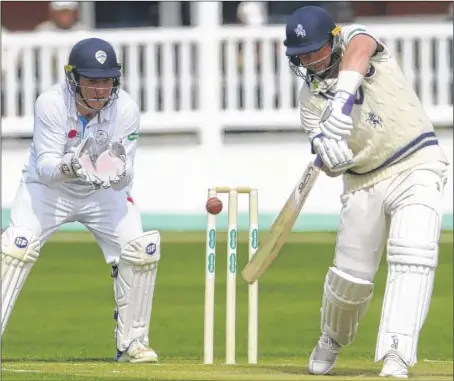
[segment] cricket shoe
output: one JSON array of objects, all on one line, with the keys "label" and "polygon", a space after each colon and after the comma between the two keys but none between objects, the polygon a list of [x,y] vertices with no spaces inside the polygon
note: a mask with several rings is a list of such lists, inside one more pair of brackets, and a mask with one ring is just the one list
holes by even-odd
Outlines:
[{"label": "cricket shoe", "polygon": [[323,375],[327,374],[334,368],[341,346],[327,335],[323,333],[316,346],[312,352],[309,361],[309,373],[319,375]]},{"label": "cricket shoe", "polygon": [[139,340],[134,340],[127,349],[123,352],[117,351],[116,361],[121,362],[139,363],[150,362],[154,363],[158,362],[158,357],[155,351],[150,347],[144,344]]},{"label": "cricket shoe", "polygon": [[397,353],[393,352],[389,352],[384,358],[384,364],[380,374],[378,375],[381,377],[407,378],[408,378],[408,370],[407,366]]}]

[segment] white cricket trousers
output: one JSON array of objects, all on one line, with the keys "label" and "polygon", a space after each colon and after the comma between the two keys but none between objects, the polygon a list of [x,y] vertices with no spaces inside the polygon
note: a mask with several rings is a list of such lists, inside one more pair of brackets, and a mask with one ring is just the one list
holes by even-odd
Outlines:
[{"label": "white cricket trousers", "polygon": [[416,166],[382,181],[369,188],[356,191],[341,196],[342,208],[335,252],[334,265],[349,274],[372,282],[378,269],[387,238],[397,238],[404,239],[409,242],[414,242],[416,248],[419,242],[438,242],[440,233],[443,210],[443,190],[447,180],[447,164],[438,161]]},{"label": "white cricket trousers", "polygon": [[78,221],[83,224],[92,232],[104,255],[106,262],[112,265],[118,263],[121,249],[127,242],[140,236],[143,232],[141,217],[137,207],[130,197],[129,201],[126,191],[116,191],[112,189],[100,189],[88,196],[79,198],[37,182],[29,182],[21,181],[11,212],[10,226],[19,226],[27,228],[39,237],[42,247],[49,238],[55,232],[65,223]]}]

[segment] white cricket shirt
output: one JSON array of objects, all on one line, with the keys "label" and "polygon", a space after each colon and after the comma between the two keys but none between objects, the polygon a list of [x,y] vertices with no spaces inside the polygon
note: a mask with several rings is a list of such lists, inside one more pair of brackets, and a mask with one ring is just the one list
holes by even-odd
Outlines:
[{"label": "white cricket shirt", "polygon": [[109,108],[100,111],[97,116],[88,122],[85,126],[77,112],[75,99],[71,95],[66,82],[62,81],[40,95],[35,103],[33,141],[31,145],[29,159],[24,171],[24,182],[39,182],[53,188],[57,187],[68,193],[79,196],[87,196],[96,190],[94,186],[85,182],[81,179],[67,179],[60,169],[62,157],[80,143],[83,138],[90,134],[94,137],[92,144],[89,148],[90,155],[96,158],[107,149],[110,140],[120,140],[125,147],[127,156],[126,176],[113,188],[117,190],[130,186],[134,175],[133,167],[138,135],[139,137],[140,111],[138,105],[127,92],[119,89],[119,96]]}]

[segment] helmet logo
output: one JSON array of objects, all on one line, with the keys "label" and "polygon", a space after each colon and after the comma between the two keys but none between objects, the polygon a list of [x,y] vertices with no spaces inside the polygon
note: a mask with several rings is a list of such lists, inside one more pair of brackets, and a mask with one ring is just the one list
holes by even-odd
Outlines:
[{"label": "helmet logo", "polygon": [[104,51],[100,50],[95,53],[95,57],[98,62],[102,64],[104,64],[106,60],[107,56],[107,55]]},{"label": "helmet logo", "polygon": [[300,24],[298,24],[294,31],[297,37],[305,38],[304,37],[306,36],[306,32],[302,25]]}]

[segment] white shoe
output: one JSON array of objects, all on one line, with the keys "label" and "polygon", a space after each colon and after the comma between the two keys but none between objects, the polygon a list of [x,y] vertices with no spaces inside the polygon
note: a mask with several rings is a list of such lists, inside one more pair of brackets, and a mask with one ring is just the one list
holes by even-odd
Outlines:
[{"label": "white shoe", "polygon": [[382,377],[407,378],[408,378],[408,370],[407,366],[397,353],[393,352],[389,352],[384,358],[384,364],[381,372],[379,375]]},{"label": "white shoe", "polygon": [[116,359],[119,362],[142,363],[145,362],[158,362],[158,357],[155,351],[150,347],[144,344],[138,340],[134,340],[125,352],[118,352]]},{"label": "white shoe", "polygon": [[312,352],[309,361],[309,373],[318,375],[322,375],[327,374],[334,368],[341,346],[327,335],[323,333],[316,346]]}]

